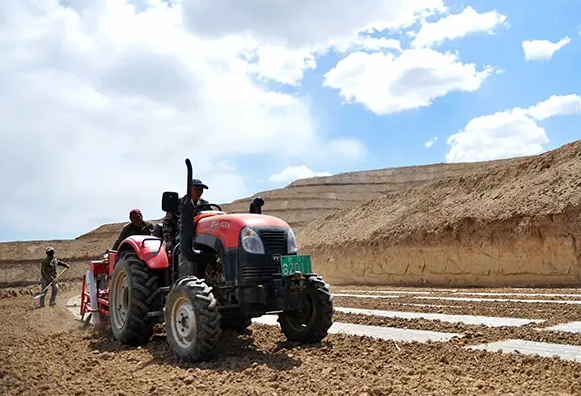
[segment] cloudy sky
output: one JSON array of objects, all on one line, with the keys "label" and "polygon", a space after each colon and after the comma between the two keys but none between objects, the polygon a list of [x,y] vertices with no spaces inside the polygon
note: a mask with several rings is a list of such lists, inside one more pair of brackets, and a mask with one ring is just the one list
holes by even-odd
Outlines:
[{"label": "cloudy sky", "polygon": [[149,219],[161,217],[161,192],[169,190],[185,191],[185,157],[192,159],[195,173],[212,187],[204,197],[215,202],[227,202],[261,191],[285,186],[294,179],[350,171],[442,162],[476,161],[540,153],[580,138],[581,102],[581,22],[581,0],[446,1],[442,0],[56,0],[0,0],[0,240],[73,238],[106,222],[125,221],[130,207],[141,207]]}]

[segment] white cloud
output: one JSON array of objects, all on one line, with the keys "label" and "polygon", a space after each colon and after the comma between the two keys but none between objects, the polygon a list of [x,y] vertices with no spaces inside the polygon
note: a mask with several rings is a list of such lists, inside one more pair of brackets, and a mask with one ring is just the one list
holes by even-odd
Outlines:
[{"label": "white cloud", "polygon": [[379,38],[360,35],[350,42],[343,45],[337,45],[333,48],[339,52],[367,51],[366,52],[372,51],[393,50],[402,51],[402,49],[400,41],[392,38],[388,39],[384,37]]},{"label": "white cloud", "polygon": [[541,120],[555,116],[562,115],[569,115],[581,113],[581,96],[574,94],[559,96],[553,95],[548,99],[535,105],[530,107],[528,110],[529,115],[538,120]]},{"label": "white cloud", "polygon": [[449,15],[432,23],[424,23],[412,43],[412,47],[418,48],[425,47],[429,47],[440,44],[446,40],[452,40],[460,38],[472,33],[485,32],[489,34],[493,33],[494,29],[504,24],[506,20],[506,16],[499,13],[496,10],[487,12],[479,13],[469,6],[460,13]]},{"label": "white cloud", "polygon": [[338,89],[347,102],[361,103],[377,115],[385,115],[422,107],[429,106],[433,100],[454,91],[472,92],[478,90],[485,79],[493,73],[494,69],[487,67],[477,72],[475,64],[463,64],[455,54],[448,53],[444,54],[431,49],[408,49],[397,57],[393,54],[356,52],[349,55],[337,63],[335,67],[325,74],[324,86]]},{"label": "white cloud", "polygon": [[547,40],[539,40],[523,41],[522,45],[525,56],[525,61],[544,61],[549,60],[553,57],[554,53],[562,48],[571,42],[570,37],[566,37],[555,43]]},{"label": "white cloud", "polygon": [[527,116],[526,112],[520,108],[472,119],[462,131],[453,135],[448,139],[448,143],[451,147],[446,157],[447,162],[473,162],[505,158],[518,156],[540,154],[543,149],[543,145],[549,142],[545,130],[537,125],[535,121]]},{"label": "white cloud", "polygon": [[218,0],[209,2],[205,0],[179,0],[184,12],[184,22],[191,31],[200,37],[214,40],[229,37],[237,37],[237,42],[257,64],[251,68],[259,77],[291,85],[297,85],[305,70],[316,67],[314,56],[323,54],[332,49],[342,52],[358,48],[371,49],[400,48],[399,41],[392,39],[365,37],[364,34],[372,30],[378,31],[393,30],[408,27],[429,16],[447,11],[442,0],[417,0],[412,2],[405,0],[361,0],[355,4],[350,0],[329,0],[309,1],[305,0],[265,2],[261,0]]},{"label": "white cloud", "polygon": [[290,166],[286,168],[279,173],[276,173],[270,176],[269,181],[274,182],[290,182],[298,179],[302,179],[315,177],[320,176],[328,176],[332,175],[328,172],[315,172],[305,165],[300,165],[296,166]]},{"label": "white cloud", "polygon": [[[185,191],[185,156],[193,160],[195,174],[211,186],[205,198],[215,202],[225,202],[250,194],[243,170],[233,166],[254,155],[283,167],[309,158],[309,167],[325,167],[364,159],[369,151],[357,138],[335,138],[319,127],[308,96],[292,95],[264,87],[261,80],[270,80],[292,86],[300,84],[305,71],[316,67],[316,57],[328,51],[380,51],[372,55],[357,53],[349,55],[327,74],[327,84],[341,88],[342,95],[362,101],[380,114],[429,105],[434,98],[453,91],[475,91],[492,70],[477,72],[474,65],[464,65],[454,56],[425,49],[405,51],[397,57],[382,52],[403,50],[397,39],[370,36],[398,32],[446,10],[442,0],[362,0],[356,4],[347,0],[276,2],[225,0],[208,1],[196,0],[152,0],[142,1],[116,0],[87,1],[23,0],[0,2],[0,179],[4,182],[0,208],[12,208],[0,216],[0,226],[15,227],[45,238],[53,232],[75,236],[101,223],[127,218],[127,209],[139,205],[150,219],[161,215],[160,200],[163,190]],[[370,71],[381,74],[376,81],[360,73]],[[369,65],[357,65],[357,60],[373,60]],[[355,66],[353,77],[344,73]],[[369,89],[364,93],[350,83]]]},{"label": "white cloud", "polygon": [[[185,157],[192,158],[195,174],[210,185],[206,198],[215,202],[226,202],[251,193],[242,175],[225,165],[241,156],[257,155],[279,161],[275,153],[285,152],[285,160],[301,159],[307,154],[315,153],[329,161],[346,161],[336,153],[344,153],[344,141],[321,136],[312,117],[308,99],[266,90],[253,82],[250,64],[243,56],[253,49],[245,36],[230,36],[217,39],[200,39],[184,29],[180,8],[153,0],[140,12],[122,0],[71,3],[71,9],[51,0],[26,1],[2,2],[0,9],[0,156],[0,178],[3,182],[0,208],[12,208],[0,215],[0,226],[18,227],[34,235],[50,236],[52,232],[74,236],[102,223],[127,218],[127,209],[138,205],[150,219],[162,215],[160,203],[162,191],[169,190],[185,191]],[[349,153],[351,161],[359,158],[366,148],[358,141],[361,150]],[[288,75],[284,61],[281,73]]]},{"label": "white cloud", "polygon": [[355,4],[350,0],[314,0],[278,1],[247,0],[242,2],[238,0],[217,0],[210,2],[203,0],[182,0],[187,26],[195,33],[203,37],[215,38],[235,34],[243,34],[259,40],[261,44],[282,46],[296,49],[315,48],[321,49],[333,45],[350,42],[361,32],[373,29],[380,31],[387,29],[395,30],[407,27],[428,16],[446,11],[443,0],[360,0]]},{"label": "white cloud", "polygon": [[437,137],[433,137],[433,138],[428,141],[427,141],[424,143],[425,147],[429,149],[430,148],[435,144],[438,139]]},{"label": "white cloud", "polygon": [[449,138],[448,143],[451,147],[445,159],[449,162],[471,162],[539,154],[543,152],[543,146],[549,142],[546,132],[536,121],[555,116],[581,113],[581,97],[576,95],[554,96],[527,109],[517,108],[472,119],[463,129]]},{"label": "white cloud", "polygon": [[316,68],[316,62],[313,54],[308,51],[302,50],[291,50],[278,46],[261,46],[256,51],[256,57],[257,61],[249,66],[249,71],[256,73],[261,78],[274,80],[284,84],[293,85],[297,85],[302,79],[305,70]]}]

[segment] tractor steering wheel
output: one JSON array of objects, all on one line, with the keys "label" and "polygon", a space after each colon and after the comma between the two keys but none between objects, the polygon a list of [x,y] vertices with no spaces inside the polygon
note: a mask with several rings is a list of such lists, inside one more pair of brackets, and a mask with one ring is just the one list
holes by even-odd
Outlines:
[{"label": "tractor steering wheel", "polygon": [[221,207],[217,204],[211,203],[203,203],[203,204],[195,206],[194,205],[194,210],[195,210],[202,207],[212,206],[217,207],[219,211],[223,211]]}]

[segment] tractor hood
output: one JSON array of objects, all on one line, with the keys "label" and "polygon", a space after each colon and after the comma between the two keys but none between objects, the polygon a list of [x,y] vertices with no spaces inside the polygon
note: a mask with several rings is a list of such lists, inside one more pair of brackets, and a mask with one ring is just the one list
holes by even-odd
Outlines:
[{"label": "tractor hood", "polygon": [[240,213],[234,213],[230,214],[222,214],[214,215],[202,218],[198,221],[196,228],[196,234],[213,235],[223,241],[225,247],[229,248],[238,246],[239,235],[241,230],[245,227],[267,227],[287,229],[291,227],[283,220],[276,217],[262,214]]}]

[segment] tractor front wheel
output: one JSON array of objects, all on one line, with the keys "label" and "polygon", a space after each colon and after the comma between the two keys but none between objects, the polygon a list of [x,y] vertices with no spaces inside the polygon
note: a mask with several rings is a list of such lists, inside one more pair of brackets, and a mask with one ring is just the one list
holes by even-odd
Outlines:
[{"label": "tractor front wheel", "polygon": [[308,343],[315,343],[319,342],[327,336],[328,330],[332,324],[333,310],[332,296],[328,286],[324,281],[322,277],[317,275],[310,275],[308,281],[302,309],[290,311],[285,311],[279,314],[278,320],[282,331],[289,341]]},{"label": "tractor front wheel", "polygon": [[218,310],[217,302],[209,286],[202,280],[195,277],[188,277],[180,280],[168,295],[165,310],[165,324],[168,343],[175,356],[184,361],[193,362],[208,360],[212,357],[218,344],[221,333],[220,320],[221,316]]},{"label": "tractor front wheel", "polygon": [[132,345],[141,345],[147,343],[152,335],[154,326],[157,322],[157,318],[146,315],[151,311],[159,310],[158,283],[158,276],[155,271],[150,269],[135,253],[126,253],[119,260],[112,275],[110,291],[110,317],[111,329],[115,338],[122,343]]}]

